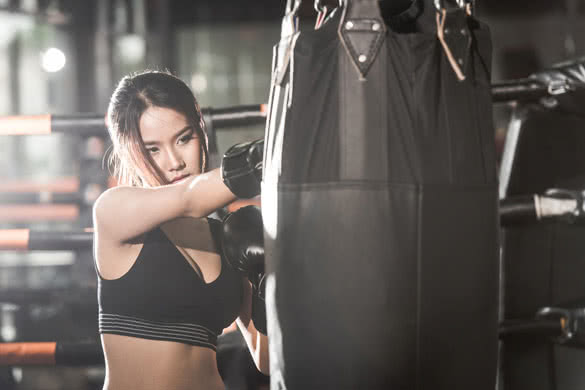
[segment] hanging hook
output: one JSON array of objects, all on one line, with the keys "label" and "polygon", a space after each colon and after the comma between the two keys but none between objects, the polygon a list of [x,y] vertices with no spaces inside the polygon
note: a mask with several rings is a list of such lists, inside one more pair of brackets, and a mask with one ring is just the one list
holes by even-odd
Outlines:
[{"label": "hanging hook", "polygon": [[301,4],[301,1],[303,0],[295,0],[294,7],[292,11],[293,15],[296,15],[298,11]]},{"label": "hanging hook", "polygon": [[473,0],[434,0],[434,3],[435,7],[438,11],[445,10],[449,11],[450,10],[456,7],[463,9],[466,9],[472,6]]},{"label": "hanging hook", "polygon": [[[287,0],[286,7],[286,13],[289,14],[296,15],[301,4],[301,1],[303,0]],[[291,2],[294,1],[294,3]]]},{"label": "hanging hook", "polygon": [[299,17],[298,19],[297,13],[300,7],[302,0],[287,0],[285,16],[283,20],[288,20],[287,24],[289,28],[291,34],[298,31]]},{"label": "hanging hook", "polygon": [[325,12],[326,8],[321,4],[321,0],[314,0],[314,8],[317,13],[321,13]]},{"label": "hanging hook", "polygon": [[321,0],[315,0],[314,3],[314,7],[317,12],[317,16],[315,24],[315,29],[319,29],[324,21],[328,11],[328,7],[321,4]]}]

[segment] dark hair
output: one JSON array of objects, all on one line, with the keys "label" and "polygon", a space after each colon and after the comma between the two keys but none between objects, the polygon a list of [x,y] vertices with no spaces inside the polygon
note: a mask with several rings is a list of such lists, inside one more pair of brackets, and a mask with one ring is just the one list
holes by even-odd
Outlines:
[{"label": "dark hair", "polygon": [[[201,147],[201,172],[205,172],[209,160],[208,151],[208,144],[204,121],[198,104],[193,94],[187,85],[180,79],[167,72],[159,71],[145,71],[124,77],[119,83],[110,100],[107,115],[107,124],[109,134],[113,143],[113,150],[109,158],[109,162],[120,184],[136,186],[147,184],[151,186],[168,184],[164,176],[153,160],[145,147],[140,132],[139,124],[142,114],[150,107],[160,107],[172,109],[184,115],[188,123],[194,130],[200,141]],[[143,175],[147,175],[146,184],[135,168],[140,168]]]}]

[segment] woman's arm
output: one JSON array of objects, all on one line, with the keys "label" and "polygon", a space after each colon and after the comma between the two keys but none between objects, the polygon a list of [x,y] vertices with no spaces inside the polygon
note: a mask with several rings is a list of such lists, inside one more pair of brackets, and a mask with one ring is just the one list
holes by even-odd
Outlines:
[{"label": "woman's arm", "polygon": [[94,205],[93,214],[95,231],[106,236],[108,240],[124,243],[148,231],[165,222],[181,216],[187,216],[199,218],[206,216],[236,199],[227,186],[223,183],[219,168],[209,172],[189,178],[178,183],[174,184],[151,188],[131,187],[122,186],[113,188],[106,191],[100,196]]},{"label": "woman's arm", "polygon": [[267,376],[270,373],[269,364],[268,338],[256,329],[251,319],[252,305],[252,286],[246,277],[243,281],[244,287],[244,295],[241,310],[236,322],[244,338],[252,356],[255,364],[259,371]]}]

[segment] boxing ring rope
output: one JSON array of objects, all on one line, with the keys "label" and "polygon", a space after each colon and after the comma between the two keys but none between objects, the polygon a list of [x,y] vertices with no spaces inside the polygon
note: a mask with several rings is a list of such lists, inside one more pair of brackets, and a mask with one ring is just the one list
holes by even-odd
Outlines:
[{"label": "boxing ring rope", "polygon": [[245,105],[233,107],[215,108],[203,108],[202,113],[206,121],[211,120],[215,128],[223,128],[236,127],[254,125],[265,125],[267,110],[267,104],[255,104],[253,105]]},{"label": "boxing ring rope", "polygon": [[583,65],[583,58],[567,61],[556,65],[552,67],[536,73],[526,78],[504,81],[492,84],[492,102],[499,103],[513,101],[536,101],[542,98],[558,96],[567,93],[575,92],[583,90],[585,83],[585,68]]},{"label": "boxing ring rope", "polygon": [[47,231],[23,229],[5,229],[0,231],[0,250],[48,250],[52,251],[67,250],[87,249],[92,247],[93,239],[93,233],[88,229],[84,231],[80,230],[74,231]]},{"label": "boxing ring rope", "polygon": [[536,314],[534,319],[524,320],[507,320],[500,323],[499,330],[499,338],[504,341],[517,339],[536,338],[551,341],[556,344],[582,349],[585,349],[585,308],[574,307],[568,308],[558,306],[554,307],[544,307],[539,309]]},{"label": "boxing ring rope", "polygon": [[57,365],[70,366],[104,365],[104,360],[103,353],[100,344],[93,342],[15,342],[13,343],[0,343],[0,366],[17,366],[46,365],[53,366]]},{"label": "boxing ring rope", "polygon": [[[104,116],[99,114],[52,115],[48,114],[32,116],[8,116],[0,117],[0,135],[47,135],[57,133],[76,134],[86,136],[105,135],[104,129],[106,125]],[[217,108],[203,108],[202,112],[206,121],[212,121],[214,128],[225,128],[253,125],[264,125],[266,118],[266,104],[261,104]]]},{"label": "boxing ring rope", "polygon": [[548,90],[547,85],[534,79],[526,78],[524,79],[519,79],[506,81],[502,81],[492,85],[492,101],[495,103],[499,103],[520,100],[536,100],[544,96],[548,95]]},{"label": "boxing ring rope", "polygon": [[79,208],[77,205],[67,204],[41,204],[37,205],[33,204],[18,204],[7,206],[0,205],[0,221],[4,222],[11,221],[16,221],[20,222],[29,221],[43,221],[47,220],[60,221],[74,221],[80,216]]},{"label": "boxing ring rope", "polygon": [[79,191],[80,185],[78,177],[64,177],[53,179],[50,181],[45,182],[39,181],[5,180],[0,181],[0,192],[9,192],[18,193],[33,192],[66,193],[70,193]]},{"label": "boxing ring rope", "polygon": [[75,204],[79,204],[85,201],[84,197],[80,194],[76,192],[67,193],[49,192],[42,191],[40,192],[22,192],[0,193],[0,204]]},{"label": "boxing ring rope", "polygon": [[532,223],[536,223],[543,220],[559,220],[571,223],[582,218],[584,213],[583,206],[583,192],[558,189],[547,190],[544,195],[533,194],[529,195],[513,196],[506,198],[500,200],[500,210],[499,208],[501,226],[507,227]]},{"label": "boxing ring rope", "polygon": [[[48,204],[68,204],[72,206],[77,205],[81,206],[92,205],[100,194],[105,190],[104,186],[90,182],[85,184],[85,191],[80,191],[78,187],[67,191],[44,191],[46,190],[35,191],[36,186],[29,186],[28,191],[9,191],[2,191],[0,188],[0,204],[27,204],[31,205]],[[114,178],[110,176],[107,179],[106,187],[110,188],[116,186],[117,184]],[[22,181],[23,187],[29,182]],[[79,187],[79,181],[77,183]]]},{"label": "boxing ring rope", "polygon": [[544,97],[554,96],[571,91],[584,88],[582,84],[577,84],[558,81],[546,83],[534,78],[525,78],[499,82],[492,85],[492,103],[504,103],[514,101],[536,101]]},{"label": "boxing ring rope", "polygon": [[564,325],[562,320],[549,319],[545,320],[533,319],[535,320],[509,320],[501,322],[499,329],[499,338],[502,340],[509,340],[515,338],[535,337],[548,338],[553,338],[560,337],[563,333],[563,329]]}]

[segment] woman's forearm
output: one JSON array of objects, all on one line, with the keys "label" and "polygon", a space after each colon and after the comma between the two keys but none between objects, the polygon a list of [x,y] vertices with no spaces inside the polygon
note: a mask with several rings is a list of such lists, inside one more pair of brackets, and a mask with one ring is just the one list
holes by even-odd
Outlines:
[{"label": "woman's forearm", "polygon": [[206,216],[218,209],[236,200],[235,196],[222,181],[220,168],[218,168],[191,178],[190,178],[178,184],[185,186],[185,192],[184,190],[186,209],[186,215],[199,218]]}]

